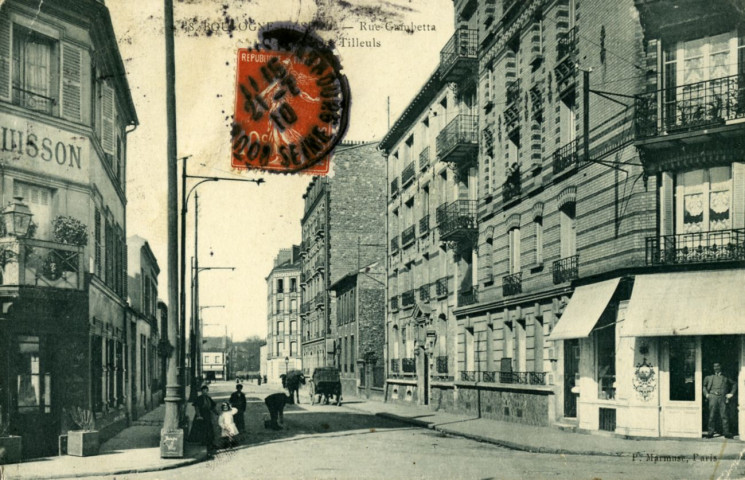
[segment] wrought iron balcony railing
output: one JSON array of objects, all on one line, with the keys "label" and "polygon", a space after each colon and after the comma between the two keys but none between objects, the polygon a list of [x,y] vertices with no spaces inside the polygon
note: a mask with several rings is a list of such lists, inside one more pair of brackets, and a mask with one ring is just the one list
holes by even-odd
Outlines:
[{"label": "wrought iron balcony railing", "polygon": [[448,285],[448,277],[443,277],[435,281],[435,293],[438,298],[446,296],[449,294]]},{"label": "wrought iron balcony railing", "polygon": [[519,272],[509,275],[503,277],[503,296],[509,296],[518,294],[522,293],[522,272]]},{"label": "wrought iron balcony railing", "polygon": [[581,156],[579,149],[579,139],[576,139],[559,148],[553,153],[553,171],[555,175],[560,173],[570,168],[576,169],[579,165]]},{"label": "wrought iron balcony railing", "polygon": [[565,57],[574,54],[576,50],[577,46],[577,26],[568,31],[561,34],[558,39],[557,46],[557,61],[561,60]]},{"label": "wrought iron balcony railing", "polygon": [[704,264],[709,263],[740,261],[745,260],[745,229],[735,229],[733,230],[726,230],[670,235],[646,238],[646,265],[654,265]]},{"label": "wrought iron balcony railing", "polygon": [[410,162],[403,170],[401,176],[401,185],[403,189],[414,179],[415,173],[415,166],[414,162]]},{"label": "wrought iron balcony railing", "polygon": [[[635,104],[635,127],[637,138],[653,137],[667,133],[700,129],[723,124],[727,121],[745,117],[745,73],[665,89],[638,95]],[[658,97],[661,93],[662,105],[658,107]]]},{"label": "wrought iron balcony railing", "polygon": [[419,236],[423,236],[429,232],[429,214],[427,214],[422,217],[419,221]]},{"label": "wrought iron balcony railing", "polygon": [[397,195],[399,190],[398,185],[398,178],[395,178],[391,181],[390,186],[390,194],[392,198],[396,196]]},{"label": "wrought iron balcony railing", "polygon": [[439,73],[444,82],[451,82],[460,80],[477,66],[478,42],[478,30],[463,28],[459,28],[445,45],[440,53],[440,60]]},{"label": "wrought iron balcony railing", "polygon": [[319,271],[319,272],[324,270],[326,265],[325,257],[322,255],[318,255],[315,260],[314,263],[314,270]]},{"label": "wrought iron balcony railing", "polygon": [[429,302],[430,298],[430,285],[432,284],[426,283],[428,284],[421,285],[418,290],[419,290],[419,295],[420,301],[424,303]]},{"label": "wrought iron balcony railing", "polygon": [[568,256],[554,262],[552,267],[553,281],[554,284],[558,284],[574,280],[579,278],[578,271],[578,261],[579,255]]},{"label": "wrought iron balcony railing", "polygon": [[474,200],[456,200],[438,212],[438,226],[440,234],[440,239],[444,241],[451,240],[459,241],[471,237],[478,229],[477,210],[478,206],[478,202]]},{"label": "wrought iron balcony railing", "polygon": [[401,245],[403,249],[413,244],[416,237],[415,226],[416,225],[412,225],[404,230],[401,235]]},{"label": "wrought iron balcony railing", "polygon": [[458,306],[465,306],[474,304],[478,302],[478,288],[475,286],[473,286],[469,289],[458,293]]},{"label": "wrought iron balcony railing", "polygon": [[511,372],[492,371],[488,372],[482,372],[481,381],[488,383],[519,384],[532,385],[545,385],[546,373],[544,372]]},{"label": "wrought iron balcony railing", "polygon": [[519,169],[517,169],[509,175],[503,186],[502,194],[503,198],[503,202],[506,204],[511,202],[519,198],[521,193],[521,182],[520,173]]},{"label": "wrought iron balcony railing", "polygon": [[458,163],[462,161],[472,161],[478,149],[478,116],[474,115],[464,115],[462,114],[455,117],[438,135],[436,141],[437,155],[439,159],[444,162]]},{"label": "wrought iron balcony railing", "polygon": [[32,91],[26,90],[14,85],[13,88],[13,103],[15,104],[31,110],[42,112],[49,115],[53,114],[54,107],[57,103],[56,99]]},{"label": "wrought iron balcony railing", "polygon": [[542,84],[539,83],[530,88],[531,110],[531,115],[534,120],[540,122],[543,116],[543,110],[544,108],[543,103]]},{"label": "wrought iron balcony railing", "polygon": [[419,158],[419,163],[418,163],[420,171],[424,171],[428,168],[431,161],[430,154],[430,150],[429,146],[423,149],[420,153]]},{"label": "wrought iron balcony railing", "polygon": [[390,243],[390,249],[392,253],[398,251],[399,247],[398,236],[395,236],[391,238]]},{"label": "wrought iron balcony railing", "polygon": [[513,81],[507,84],[505,109],[503,114],[505,123],[505,130],[510,137],[520,126],[520,81]]},{"label": "wrought iron balcony railing", "polygon": [[475,371],[461,371],[461,381],[464,381],[475,382],[479,381],[479,376],[480,378],[479,372]]},{"label": "wrought iron balcony railing", "polygon": [[416,369],[415,358],[403,358],[401,359],[402,369],[403,373],[408,374],[412,374],[416,372]]},{"label": "wrought iron balcony railing", "polygon": [[391,311],[397,311],[399,308],[398,296],[394,296],[390,298],[390,305]]},{"label": "wrought iron balcony railing", "polygon": [[399,373],[401,369],[400,368],[400,359],[390,359],[390,372],[393,373]]},{"label": "wrought iron balcony railing", "polygon": [[435,218],[437,225],[439,225],[444,222],[445,218],[445,213],[448,205],[447,203],[443,203],[436,208],[436,213]]},{"label": "wrought iron balcony railing", "polygon": [[446,356],[437,356],[435,359],[435,365],[437,373],[443,374],[447,374],[448,372],[448,356],[444,355]]},{"label": "wrought iron balcony railing", "polygon": [[401,304],[404,309],[408,308],[413,306],[415,302],[415,292],[414,289],[403,292],[401,296]]},{"label": "wrought iron balcony railing", "polygon": [[317,309],[318,308],[324,308],[325,304],[325,296],[323,292],[319,292],[314,298],[313,302]]},{"label": "wrought iron balcony railing", "polygon": [[33,286],[80,290],[84,288],[84,247],[41,240],[9,237],[0,241],[0,290],[6,287]]},{"label": "wrought iron balcony railing", "polygon": [[556,81],[557,89],[562,98],[574,89],[575,83],[575,76],[577,69],[575,60],[577,43],[577,31],[575,27],[560,36],[557,46],[557,63],[554,69]]}]

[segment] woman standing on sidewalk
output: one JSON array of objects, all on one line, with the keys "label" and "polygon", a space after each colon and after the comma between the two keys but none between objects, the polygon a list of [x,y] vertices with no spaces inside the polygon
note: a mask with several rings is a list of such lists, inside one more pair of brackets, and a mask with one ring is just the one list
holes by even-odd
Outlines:
[{"label": "woman standing on sidewalk", "polygon": [[194,403],[196,411],[195,417],[192,426],[192,430],[189,439],[195,442],[199,442],[203,445],[207,446],[208,450],[214,449],[214,433],[212,419],[212,414],[219,415],[216,409],[216,404],[213,399],[209,396],[209,389],[207,385],[202,386],[200,394]]}]

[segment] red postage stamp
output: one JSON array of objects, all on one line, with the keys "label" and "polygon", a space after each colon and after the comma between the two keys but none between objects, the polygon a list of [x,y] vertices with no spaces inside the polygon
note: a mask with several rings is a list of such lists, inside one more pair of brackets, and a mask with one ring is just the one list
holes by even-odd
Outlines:
[{"label": "red postage stamp", "polygon": [[346,132],[349,107],[349,91],[345,76],[341,75],[338,61],[329,49],[315,48],[298,43],[285,50],[242,49],[238,50],[235,112],[232,133],[232,168],[258,169],[282,173],[301,172],[317,175],[328,173],[329,168],[329,155]]}]

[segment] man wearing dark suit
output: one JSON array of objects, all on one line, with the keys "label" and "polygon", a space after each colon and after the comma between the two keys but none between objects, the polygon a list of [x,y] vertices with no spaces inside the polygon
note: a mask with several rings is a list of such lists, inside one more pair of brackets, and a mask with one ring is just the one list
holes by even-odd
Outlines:
[{"label": "man wearing dark suit", "polygon": [[231,394],[229,401],[231,406],[237,409],[237,412],[234,416],[234,421],[238,429],[239,433],[245,432],[245,420],[244,416],[247,406],[247,402],[245,394],[242,392],[243,386],[242,384],[236,384],[236,391]]},{"label": "man wearing dark suit", "polygon": [[277,393],[269,395],[265,399],[265,403],[269,411],[271,419],[270,422],[265,422],[265,428],[270,428],[276,430],[283,429],[279,424],[283,424],[283,411],[286,405],[289,401],[289,397],[283,393]]},{"label": "man wearing dark suit", "polygon": [[722,374],[720,363],[713,363],[714,374],[705,377],[703,384],[705,397],[708,401],[709,407],[707,438],[711,438],[715,431],[716,421],[716,417],[719,416],[721,420],[723,435],[727,438],[732,438],[732,434],[729,428],[729,423],[727,413],[727,403],[735,394],[737,390],[737,383]]}]

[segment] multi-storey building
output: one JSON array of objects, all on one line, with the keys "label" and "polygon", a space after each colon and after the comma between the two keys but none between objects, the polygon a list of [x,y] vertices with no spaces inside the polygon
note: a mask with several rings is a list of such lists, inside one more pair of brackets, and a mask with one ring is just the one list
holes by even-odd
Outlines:
[{"label": "multi-storey building", "polygon": [[68,412],[74,407],[92,410],[104,438],[126,422],[125,391],[103,388],[99,380],[123,369],[123,351],[130,345],[125,318],[126,282],[126,137],[138,122],[108,10],[101,0],[52,0],[41,3],[22,0],[6,0],[0,8],[0,201],[7,215],[25,219],[30,207],[32,229],[22,222],[6,223],[1,244],[3,273],[0,289],[2,308],[0,332],[0,424],[9,425],[10,432],[22,436],[25,457],[57,452],[58,436],[74,426]]},{"label": "multi-storey building", "polygon": [[220,380],[228,380],[228,340],[227,336],[221,336],[219,337],[205,337],[202,353],[202,369],[205,380],[213,381]]},{"label": "multi-storey building", "polygon": [[382,141],[381,148],[387,156],[388,192],[388,312],[387,317],[388,399],[436,405],[454,401],[451,394],[459,369],[458,331],[454,311],[459,297],[471,295],[474,283],[476,239],[478,235],[477,209],[478,177],[477,167],[479,111],[476,80],[478,36],[477,16],[467,19],[460,16],[453,36],[440,51],[440,64]]},{"label": "multi-storey building", "polygon": [[268,295],[267,314],[267,380],[274,382],[280,382],[280,376],[290,370],[302,369],[302,360],[300,350],[301,337],[300,332],[300,317],[301,293],[300,284],[301,268],[299,250],[299,245],[286,249],[281,249],[275,258],[273,269],[266,278]]},{"label": "multi-storey building", "polygon": [[347,274],[381,259],[384,250],[385,230],[384,201],[385,193],[385,163],[380,156],[375,143],[344,143],[336,147],[332,163],[333,174],[327,177],[315,177],[309,185],[304,196],[305,206],[302,224],[301,262],[302,266],[301,283],[303,290],[303,302],[300,309],[302,320],[302,365],[306,374],[312,374],[314,367],[338,365],[341,352],[332,328],[335,323],[334,297],[330,296],[329,287]]},{"label": "multi-storey building", "polygon": [[[127,332],[130,347],[128,352],[122,352],[127,358],[122,357],[114,371],[103,371],[100,385],[94,384],[94,389],[103,389],[111,396],[120,396],[127,399],[127,405],[132,418],[136,418],[158,405],[162,397],[164,386],[162,380],[158,354],[159,334],[160,324],[158,298],[158,278],[160,271],[158,263],[147,241],[138,235],[127,237],[128,263],[127,291],[129,304],[127,310],[128,323]],[[126,381],[124,377],[122,371],[126,371]],[[117,356],[123,354],[116,351]]]},{"label": "multi-storey building", "polygon": [[382,397],[385,378],[384,344],[385,340],[385,305],[386,301],[385,280],[385,267],[381,248],[381,260],[351,272],[340,279],[330,287],[333,296],[336,300],[336,313],[332,332],[339,352],[336,358],[336,366],[340,369],[343,393],[369,397]]}]

